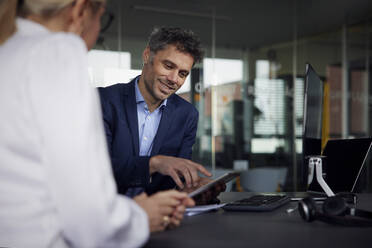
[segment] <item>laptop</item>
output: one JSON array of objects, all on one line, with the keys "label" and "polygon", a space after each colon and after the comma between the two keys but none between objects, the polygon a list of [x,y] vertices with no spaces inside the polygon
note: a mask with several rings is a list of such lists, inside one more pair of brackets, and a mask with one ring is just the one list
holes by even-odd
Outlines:
[{"label": "laptop", "polygon": [[[359,138],[355,139],[336,139],[328,141],[322,155],[326,157],[323,163],[323,177],[326,183],[335,194],[348,193],[354,193],[358,192],[358,184],[360,181],[361,174],[365,166],[372,144],[372,138]],[[303,192],[295,193],[291,200],[299,200],[305,197],[311,196],[316,200],[324,200],[326,197],[325,193],[315,179],[309,187],[307,192]]]},{"label": "laptop", "polygon": [[371,148],[372,138],[358,138],[356,139],[343,139],[329,140],[327,143],[322,155],[326,156],[326,162],[324,170],[326,174],[325,180],[334,193],[345,192],[349,192],[353,193],[357,192],[357,186],[362,171],[365,166],[368,155]]}]

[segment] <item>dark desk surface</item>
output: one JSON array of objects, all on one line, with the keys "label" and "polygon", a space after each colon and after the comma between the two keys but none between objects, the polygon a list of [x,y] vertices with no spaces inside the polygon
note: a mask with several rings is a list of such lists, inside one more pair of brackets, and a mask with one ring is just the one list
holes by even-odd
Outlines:
[{"label": "dark desk surface", "polygon": [[[366,228],[337,226],[317,221],[311,223],[307,223],[302,220],[297,211],[287,214],[286,209],[296,206],[297,202],[292,202],[272,212],[259,213],[255,212],[226,212],[221,209],[217,211],[202,214],[185,218],[180,227],[160,233],[153,234],[145,247],[171,247],[175,248],[192,247],[295,247],[302,248],[309,247],[313,248],[326,247],[335,247],[339,248],[348,247],[358,248],[363,247],[372,247],[372,227]],[[372,211],[372,194],[360,194],[358,202],[358,208]],[[253,193],[226,192],[221,194],[220,198],[222,202],[227,202],[243,198]]]}]

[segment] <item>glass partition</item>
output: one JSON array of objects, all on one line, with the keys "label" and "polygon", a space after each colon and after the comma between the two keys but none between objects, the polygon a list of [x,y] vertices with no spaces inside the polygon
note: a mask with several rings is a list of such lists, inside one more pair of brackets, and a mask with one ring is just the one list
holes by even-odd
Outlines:
[{"label": "glass partition", "polygon": [[[112,22],[113,28],[108,30],[95,48],[116,52],[116,57],[109,60],[117,62],[121,55],[125,57],[120,65],[110,65],[105,69],[90,69],[96,85],[108,85],[115,82],[124,82],[140,73],[142,65],[141,55],[147,41],[115,30],[125,30],[139,21],[133,11],[144,11],[151,16],[151,22],[146,23],[148,33],[153,26],[161,26],[171,23],[174,27],[184,19],[190,20],[198,19],[203,31],[199,33],[205,46],[206,56],[202,63],[196,65],[185,84],[177,93],[196,106],[199,112],[199,122],[196,142],[193,148],[193,160],[217,171],[240,169],[246,171],[258,169],[285,171],[285,176],[279,179],[263,178],[263,180],[278,180],[274,191],[293,191],[305,188],[295,179],[301,177],[299,167],[303,166],[302,161],[302,136],[304,83],[305,63],[310,63],[325,83],[325,94],[323,114],[323,144],[330,138],[346,138],[370,136],[372,122],[370,62],[371,38],[371,19],[351,24],[337,20],[337,25],[326,32],[309,34],[297,34],[297,30],[307,27],[310,23],[298,22],[295,15],[291,39],[276,42],[274,37],[271,43],[260,44],[253,47],[220,45],[219,40],[224,33],[233,28],[235,18],[245,18],[233,12],[228,14],[234,18],[224,18],[217,3],[210,6],[203,6],[204,16],[189,12],[175,12],[165,8],[146,8],[137,6],[134,10],[122,10],[123,16],[119,16],[120,3],[114,2],[110,12],[114,14]],[[367,167],[362,182],[364,191],[371,190],[372,171]],[[285,1],[287,12],[292,13],[294,8],[302,8]],[[245,190],[239,183],[234,186],[232,190]],[[197,30],[199,26],[191,24],[183,27]],[[243,29],[254,37],[258,31]],[[273,30],[272,35],[280,35],[280,30]],[[102,72],[100,76],[94,76],[97,70]],[[248,8],[245,16],[252,16]],[[92,50],[90,57],[97,52]]]}]

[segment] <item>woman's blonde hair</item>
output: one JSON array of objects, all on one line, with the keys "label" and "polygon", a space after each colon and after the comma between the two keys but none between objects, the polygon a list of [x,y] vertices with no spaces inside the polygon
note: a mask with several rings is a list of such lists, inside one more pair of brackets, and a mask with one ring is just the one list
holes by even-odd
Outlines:
[{"label": "woman's blonde hair", "polygon": [[[20,15],[25,17],[30,14],[34,14],[46,17],[49,17],[68,5],[74,2],[74,0],[24,0],[21,7],[20,5],[18,10]],[[16,28],[15,20],[17,12],[17,0],[0,0],[0,44],[4,43],[11,35],[15,32]],[[92,2],[103,3],[102,4],[106,2],[106,0],[87,0]]]},{"label": "woman's blonde hair", "polygon": [[16,29],[15,21],[17,5],[17,0],[0,0],[0,44],[4,43],[14,32]]},{"label": "woman's blonde hair", "polygon": [[[22,5],[20,9],[20,15],[25,17],[26,16],[32,14],[34,14],[45,17],[49,17],[54,15],[57,12],[68,5],[74,2],[76,0],[24,0]],[[98,2],[102,3],[107,2],[104,0],[87,0],[93,2]]]}]

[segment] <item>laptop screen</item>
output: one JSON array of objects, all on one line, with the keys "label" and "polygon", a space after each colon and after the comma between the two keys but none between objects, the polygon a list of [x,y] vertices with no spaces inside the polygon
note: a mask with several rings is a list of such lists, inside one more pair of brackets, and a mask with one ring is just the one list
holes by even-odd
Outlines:
[{"label": "laptop screen", "polygon": [[326,157],[326,165],[323,169],[326,173],[325,181],[334,193],[341,192],[355,192],[357,183],[368,155],[372,142],[372,138],[362,138],[358,139],[345,139],[329,140],[322,154]]}]

